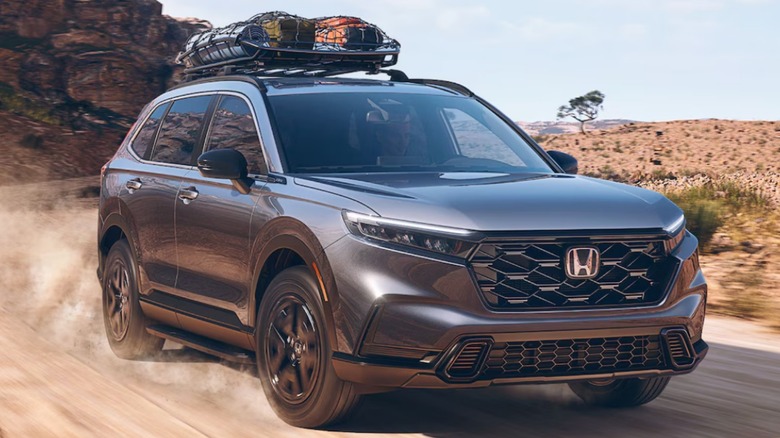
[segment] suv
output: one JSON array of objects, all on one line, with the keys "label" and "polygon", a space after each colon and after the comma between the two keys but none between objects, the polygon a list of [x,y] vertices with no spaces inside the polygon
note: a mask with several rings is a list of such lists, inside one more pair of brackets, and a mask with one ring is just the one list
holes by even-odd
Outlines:
[{"label": "suv", "polygon": [[577,161],[565,153],[544,151],[510,119],[462,86],[444,81],[411,80],[395,71],[389,80],[334,77],[273,77],[244,74],[199,79],[174,88],[150,102],[102,173],[98,231],[99,266],[106,331],[111,348],[122,359],[144,358],[160,350],[165,339],[236,362],[256,364],[266,396],[277,414],[290,424],[316,428],[345,418],[362,395],[402,388],[473,388],[501,384],[566,382],[585,402],[605,406],[636,406],[655,399],[673,376],[693,371],[708,351],[702,336],[707,287],[698,262],[697,239],[686,230],[683,212],[661,194],[631,186],[577,175]]}]

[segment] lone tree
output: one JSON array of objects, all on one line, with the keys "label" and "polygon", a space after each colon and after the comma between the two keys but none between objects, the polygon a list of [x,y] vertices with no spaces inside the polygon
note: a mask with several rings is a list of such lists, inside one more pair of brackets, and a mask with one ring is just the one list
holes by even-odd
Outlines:
[{"label": "lone tree", "polygon": [[603,109],[603,102],[606,96],[598,90],[593,90],[586,94],[569,100],[569,106],[560,106],[558,110],[557,117],[559,119],[570,117],[576,120],[581,124],[580,128],[582,133],[585,134],[584,126],[586,122],[594,120],[598,117],[599,110]]}]

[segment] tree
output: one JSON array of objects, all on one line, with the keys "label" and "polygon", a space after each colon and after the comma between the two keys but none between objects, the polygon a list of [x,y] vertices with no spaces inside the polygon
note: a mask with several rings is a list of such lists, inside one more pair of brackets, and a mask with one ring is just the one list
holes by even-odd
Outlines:
[{"label": "tree", "polygon": [[598,113],[603,107],[603,102],[606,96],[598,90],[593,90],[586,94],[569,100],[569,106],[559,106],[557,117],[559,119],[570,117],[576,120],[581,124],[580,128],[582,133],[585,134],[584,126],[586,122],[594,120],[598,117]]}]

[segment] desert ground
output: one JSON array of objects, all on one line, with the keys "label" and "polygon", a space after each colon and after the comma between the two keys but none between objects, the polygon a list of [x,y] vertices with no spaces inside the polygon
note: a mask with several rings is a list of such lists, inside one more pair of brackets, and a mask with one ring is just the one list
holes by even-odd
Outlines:
[{"label": "desert ground", "polygon": [[714,232],[712,239],[702,245],[702,261],[710,288],[710,312],[752,319],[780,329],[780,190],[780,121],[737,121],[708,119],[650,123],[634,122],[604,130],[588,130],[587,135],[577,134],[545,135],[535,137],[546,150],[560,150],[578,157],[580,173],[642,186],[667,194],[685,210],[690,224],[692,220],[709,221]]},{"label": "desert ground", "polygon": [[[152,361],[126,361],[114,357],[105,340],[100,309],[100,290],[95,274],[96,177],[59,181],[53,191],[50,184],[0,186],[0,411],[0,437],[173,436],[282,436],[349,435],[413,436],[534,435],[557,436],[733,436],[776,437],[780,426],[780,335],[765,324],[710,315],[704,333],[712,348],[706,361],[692,374],[675,378],[661,398],[643,408],[627,410],[606,410],[584,406],[565,385],[496,387],[481,390],[403,391],[367,397],[352,421],[323,432],[294,429],[276,418],[265,399],[253,367],[239,367],[169,343],[163,353]],[[707,277],[717,278],[718,262],[704,256]]]}]

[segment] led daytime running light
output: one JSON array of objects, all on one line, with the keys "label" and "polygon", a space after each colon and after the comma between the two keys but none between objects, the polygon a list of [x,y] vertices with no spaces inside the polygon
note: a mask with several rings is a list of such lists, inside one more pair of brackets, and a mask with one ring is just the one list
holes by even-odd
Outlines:
[{"label": "led daytime running light", "polygon": [[345,212],[346,219],[353,223],[380,226],[388,226],[417,231],[438,233],[461,237],[467,237],[473,234],[471,231],[461,229],[432,225],[417,223],[366,215],[353,212]]}]

